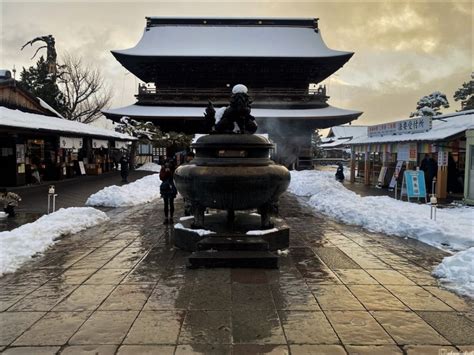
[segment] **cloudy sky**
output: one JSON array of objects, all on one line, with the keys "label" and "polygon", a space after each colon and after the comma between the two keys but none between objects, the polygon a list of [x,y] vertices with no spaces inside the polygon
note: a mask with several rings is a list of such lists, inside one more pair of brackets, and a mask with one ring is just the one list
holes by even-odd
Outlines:
[{"label": "cloudy sky", "polygon": [[452,105],[446,112],[454,111],[460,107],[452,98],[453,93],[463,82],[467,81],[473,68],[473,1],[461,1],[339,1],[325,2],[313,0],[305,2],[253,1],[188,2],[180,1],[166,2],[68,1],[37,1],[30,2],[1,0],[1,67],[10,69],[15,65],[17,69],[34,64],[31,58],[36,48],[27,48],[20,52],[21,45],[39,35],[53,34],[56,39],[56,46],[59,56],[67,52],[81,56],[91,65],[100,67],[114,95],[112,107],[133,104],[138,80],[117,62],[110,53],[110,49],[124,49],[134,46],[140,38],[145,25],[145,16],[193,16],[318,17],[323,37],[328,46],[334,49],[354,51],[355,55],[344,67],[326,81],[331,98],[329,103],[339,107],[364,111],[363,116],[358,120],[357,124],[371,124],[405,118],[413,111],[419,98],[436,90],[446,93]]}]

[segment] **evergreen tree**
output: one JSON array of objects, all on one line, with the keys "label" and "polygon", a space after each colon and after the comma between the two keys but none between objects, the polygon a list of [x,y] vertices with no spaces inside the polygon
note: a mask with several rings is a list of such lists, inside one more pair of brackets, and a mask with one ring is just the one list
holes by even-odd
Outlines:
[{"label": "evergreen tree", "polygon": [[449,108],[449,103],[447,99],[446,95],[438,91],[435,91],[429,95],[422,97],[417,103],[416,111],[411,113],[409,117],[416,117],[420,116],[431,117],[441,115],[440,108]]},{"label": "evergreen tree", "polygon": [[323,149],[321,148],[322,140],[322,136],[320,135],[318,130],[315,130],[312,135],[311,138],[311,145],[313,158],[322,158],[324,154],[323,153]]},{"label": "evergreen tree", "polygon": [[455,101],[461,101],[461,111],[474,109],[474,72],[472,73],[471,74],[471,80],[468,82],[463,83],[461,87],[455,92],[453,98],[454,96]]},{"label": "evergreen tree", "polygon": [[55,77],[48,73],[48,65],[43,56],[41,56],[37,62],[35,67],[33,66],[27,69],[23,68],[20,77],[19,86],[36,96],[40,98],[61,114],[65,112],[64,96],[57,86]]}]

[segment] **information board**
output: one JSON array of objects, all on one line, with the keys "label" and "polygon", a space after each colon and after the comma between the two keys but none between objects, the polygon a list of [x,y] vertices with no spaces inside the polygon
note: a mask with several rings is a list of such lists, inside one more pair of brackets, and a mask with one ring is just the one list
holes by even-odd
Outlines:
[{"label": "information board", "polygon": [[426,202],[426,189],[424,173],[422,170],[405,170],[404,175],[402,186],[402,190],[405,190],[406,195],[408,200],[411,198],[424,198]]}]

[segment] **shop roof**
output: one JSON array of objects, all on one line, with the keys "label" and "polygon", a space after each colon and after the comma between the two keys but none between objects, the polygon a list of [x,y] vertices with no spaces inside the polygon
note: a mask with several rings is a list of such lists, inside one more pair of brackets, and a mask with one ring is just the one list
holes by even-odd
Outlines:
[{"label": "shop roof", "polygon": [[367,135],[356,138],[347,143],[353,145],[360,144],[383,143],[413,141],[436,141],[445,139],[461,133],[469,129],[474,129],[474,110],[468,110],[444,115],[436,116],[432,123],[432,129],[426,132],[407,134],[368,137]]},{"label": "shop roof", "polygon": [[329,49],[324,42],[314,19],[280,19],[264,18],[260,19],[250,18],[193,18],[147,17],[148,24],[141,39],[135,47],[123,50],[115,50],[111,53],[132,56],[187,57],[260,57],[315,58],[341,56],[350,56],[354,53]]},{"label": "shop roof", "polygon": [[[120,116],[130,116],[140,118],[145,118],[149,119],[158,118],[202,119],[204,117],[205,107],[164,106],[151,106],[131,105],[119,108],[106,110],[102,111],[105,115]],[[346,116],[360,115],[361,111],[348,110],[330,106],[323,108],[297,109],[273,109],[253,108],[251,112],[254,117],[259,118],[284,118],[295,119],[328,118]]]},{"label": "shop roof", "polygon": [[0,107],[0,127],[5,127],[18,128],[30,130],[47,131],[69,135],[83,135],[117,139],[122,140],[136,140],[136,138],[113,131],[74,121],[71,121],[59,118],[36,114],[28,113],[18,110],[14,110],[4,107]]},{"label": "shop roof", "polygon": [[327,138],[342,139],[347,139],[345,138],[351,139],[362,136],[367,135],[367,126],[349,125],[343,125],[331,127],[328,133]]}]

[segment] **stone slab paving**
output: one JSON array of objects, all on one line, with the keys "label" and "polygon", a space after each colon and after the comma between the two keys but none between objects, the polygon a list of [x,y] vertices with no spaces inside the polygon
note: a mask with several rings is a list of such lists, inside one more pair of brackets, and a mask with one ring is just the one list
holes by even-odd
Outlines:
[{"label": "stone slab paving", "polygon": [[[172,228],[163,226],[162,201],[129,209],[109,210],[111,221],[78,234],[63,237],[42,256],[35,257],[15,273],[0,278],[0,351],[6,354],[237,354],[441,354],[445,351],[465,352],[474,350],[473,303],[442,288],[430,274],[431,268],[445,256],[443,252],[415,241],[375,234],[335,222],[315,213],[289,193],[281,201],[281,213],[291,228],[291,246],[289,255],[281,258],[280,270],[244,269],[186,269],[186,259],[189,254],[174,248]],[[182,204],[177,200],[177,214],[182,213]]]}]

